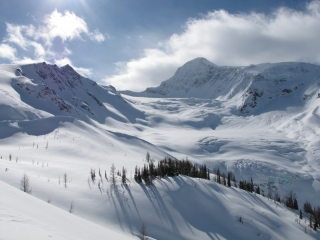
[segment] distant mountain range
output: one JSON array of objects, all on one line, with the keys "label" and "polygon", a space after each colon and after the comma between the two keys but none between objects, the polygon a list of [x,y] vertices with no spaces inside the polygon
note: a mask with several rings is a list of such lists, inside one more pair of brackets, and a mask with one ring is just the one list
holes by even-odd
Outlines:
[{"label": "distant mountain range", "polygon": [[172,78],[162,82],[159,87],[151,87],[140,93],[126,91],[122,93],[134,96],[138,96],[176,98],[201,98],[216,99],[222,101],[227,101],[231,103],[233,107],[243,113],[255,113],[266,110],[265,108],[272,105],[276,108],[283,105],[282,101],[286,100],[285,107],[304,104],[307,100],[313,100],[319,97],[320,91],[320,66],[312,64],[300,62],[267,63],[242,67],[234,67],[218,66],[210,62],[204,58],[197,58],[188,62],[178,69]]}]

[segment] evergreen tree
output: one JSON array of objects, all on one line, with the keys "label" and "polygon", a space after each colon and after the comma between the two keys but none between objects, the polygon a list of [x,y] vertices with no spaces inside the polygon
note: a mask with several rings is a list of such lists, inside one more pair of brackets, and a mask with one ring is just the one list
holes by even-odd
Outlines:
[{"label": "evergreen tree", "polygon": [[298,207],[298,203],[296,198],[294,198],[294,201],[293,208],[297,210],[300,209]]},{"label": "evergreen tree", "polygon": [[219,167],[217,170],[217,177],[216,175],[217,179],[217,183],[221,184],[221,180],[220,176],[221,178],[220,173]]},{"label": "evergreen tree", "polygon": [[227,184],[226,177],[225,173],[222,173],[222,177],[223,185],[226,186]]},{"label": "evergreen tree", "polygon": [[258,194],[260,194],[260,190],[259,185],[258,185],[255,192]]},{"label": "evergreen tree", "polygon": [[137,177],[138,181],[136,182],[141,183],[142,181],[142,180],[140,168],[138,168],[138,176]]},{"label": "evergreen tree", "polygon": [[135,170],[134,179],[137,183],[138,181],[138,169],[136,165]]},{"label": "evergreen tree", "polygon": [[126,170],[123,166],[122,173],[122,184],[126,184]]},{"label": "evergreen tree", "polygon": [[253,181],[251,176],[251,179],[250,190],[248,191],[253,192],[254,190],[254,186]]},{"label": "evergreen tree", "polygon": [[149,163],[150,161],[150,155],[148,151],[147,150],[146,157],[146,162]]},{"label": "evergreen tree", "polygon": [[231,175],[228,171],[227,182],[228,187],[231,187]]},{"label": "evergreen tree", "polygon": [[311,214],[313,214],[313,210],[311,205],[310,202],[306,201],[304,204],[304,212]]},{"label": "evergreen tree", "polygon": [[113,163],[110,170],[111,187],[113,189],[117,188],[116,187],[116,169]]}]

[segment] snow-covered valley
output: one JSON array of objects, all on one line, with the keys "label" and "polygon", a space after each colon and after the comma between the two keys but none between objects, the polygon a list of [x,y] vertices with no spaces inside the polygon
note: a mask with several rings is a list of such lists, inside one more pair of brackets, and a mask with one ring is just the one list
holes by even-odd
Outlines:
[{"label": "snow-covered valley", "polygon": [[[250,180],[259,185],[266,195],[269,190],[273,196],[277,191],[282,199],[290,190],[296,192],[300,210],[306,200],[314,206],[320,206],[320,115],[318,95],[320,91],[320,66],[298,63],[267,64],[240,68],[218,67],[204,59],[195,59],[179,69],[174,77],[159,86],[141,93],[119,93],[111,86],[103,87],[88,79],[82,77],[69,66],[61,68],[43,63],[34,65],[1,65],[0,70],[0,226],[0,239],[19,239],[24,235],[27,219],[37,219],[44,223],[33,225],[35,231],[40,229],[55,239],[87,239],[86,235],[74,230],[77,221],[83,221],[69,216],[70,203],[74,202],[73,214],[90,222],[78,223],[82,229],[89,228],[94,224],[96,239],[123,239],[128,238],[137,239],[142,223],[146,225],[148,237],[156,239],[301,239],[319,239],[320,235],[309,228],[309,220],[306,213],[300,221],[297,212],[268,198],[233,187],[229,188],[213,181],[215,169],[219,168],[222,172],[232,171],[237,180]],[[134,181],[135,166],[143,167],[147,151],[156,162],[167,156],[178,159],[187,158],[194,163],[207,165],[211,174],[211,180],[181,176],[157,178],[151,187]],[[117,176],[117,189],[110,188],[110,170],[113,163],[120,172],[124,166],[127,171],[127,184],[121,184],[121,177]],[[28,196],[19,190],[21,179],[24,173],[28,175],[32,189],[32,196]],[[70,232],[56,224],[60,218],[68,218]],[[38,211],[47,211],[55,220],[40,219]],[[95,169],[97,176],[95,182],[90,179],[90,169]],[[29,203],[20,208],[20,201]],[[58,208],[63,209],[68,216],[64,216]],[[44,239],[41,234],[33,239]],[[30,197],[41,199],[42,203],[38,202]],[[66,173],[68,182],[63,181]]]}]

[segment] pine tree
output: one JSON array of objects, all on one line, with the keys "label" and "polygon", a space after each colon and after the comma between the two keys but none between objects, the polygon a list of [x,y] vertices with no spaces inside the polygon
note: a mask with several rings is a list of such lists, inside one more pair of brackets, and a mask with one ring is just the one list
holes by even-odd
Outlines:
[{"label": "pine tree", "polygon": [[248,191],[253,192],[254,191],[254,187],[252,177],[251,178],[250,190]]},{"label": "pine tree", "polygon": [[110,170],[111,186],[111,188],[114,189],[116,188],[116,174],[115,176],[116,172],[116,169],[113,163]]},{"label": "pine tree", "polygon": [[297,210],[300,209],[298,207],[298,203],[296,197],[294,200],[293,208]]},{"label": "pine tree", "polygon": [[218,167],[217,172],[217,177],[216,175],[217,179],[217,183],[221,184],[220,171]]},{"label": "pine tree", "polygon": [[135,170],[134,179],[137,183],[138,181],[138,169],[136,165]]},{"label": "pine tree", "polygon": [[231,187],[231,175],[228,171],[227,182],[228,187]]},{"label": "pine tree", "polygon": [[255,192],[258,194],[260,194],[260,190],[259,185],[258,185]]},{"label": "pine tree", "polygon": [[122,183],[125,184],[126,184],[126,170],[123,166],[122,173]]},{"label": "pine tree", "polygon": [[140,168],[138,168],[138,176],[137,177],[138,181],[136,182],[141,183],[142,181],[142,180]]},{"label": "pine tree", "polygon": [[149,163],[150,161],[150,155],[148,151],[147,150],[146,157],[146,162]]}]

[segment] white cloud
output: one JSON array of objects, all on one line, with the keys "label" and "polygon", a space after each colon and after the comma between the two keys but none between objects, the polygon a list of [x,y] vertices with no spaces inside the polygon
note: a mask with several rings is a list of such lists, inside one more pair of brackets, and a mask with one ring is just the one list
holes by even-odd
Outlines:
[{"label": "white cloud", "polygon": [[28,43],[27,39],[24,36],[24,34],[28,33],[29,35],[29,31],[27,31],[28,27],[29,26],[21,25],[16,25],[8,23],[6,23],[6,26],[7,36],[4,41],[4,42],[8,42],[13,43],[26,50]]},{"label": "white cloud", "polygon": [[90,32],[86,23],[83,19],[79,17],[72,12],[66,11],[63,13],[61,13],[56,10],[49,14],[44,17],[43,24],[38,30],[34,32],[35,39],[43,39],[46,45],[51,46],[53,41],[56,37],[60,37],[64,41],[70,41],[76,39],[82,39],[82,34],[84,34],[94,41],[101,42],[105,41],[105,36],[97,29],[92,32]]},{"label": "white cloud", "polygon": [[81,75],[85,77],[89,77],[93,75],[92,69],[91,68],[87,68],[77,67],[72,66],[76,72],[77,72]]},{"label": "white cloud", "polygon": [[105,83],[114,85],[118,89],[142,90],[150,86],[157,86],[162,81],[167,79],[172,76],[177,68],[186,62],[197,57],[204,57],[213,62],[219,65],[246,65],[267,62],[296,61],[305,61],[315,63],[320,63],[320,1],[314,1],[307,4],[304,11],[298,11],[286,8],[280,8],[271,14],[267,15],[257,13],[241,14],[231,14],[223,10],[210,12],[205,17],[198,19],[191,19],[187,21],[183,34],[174,34],[167,41],[160,43],[158,48],[144,50],[142,58],[130,60],[122,67],[116,75],[104,78]]},{"label": "white cloud", "polygon": [[36,42],[33,42],[33,41],[28,44],[34,48],[34,51],[36,58],[44,58],[46,54],[46,51],[44,47],[40,44]]},{"label": "white cloud", "polygon": [[70,59],[65,57],[66,58],[58,59],[57,59],[54,61],[56,65],[60,67],[64,66],[68,64],[68,65],[72,66],[72,63]]},{"label": "white cloud", "polygon": [[[43,19],[38,26],[30,25],[17,25],[9,23],[6,23],[7,36],[3,39],[4,44],[0,44],[0,58],[6,58],[15,63],[26,64],[45,61],[49,63],[55,63],[61,66],[68,64],[72,66],[77,71],[82,75],[88,77],[92,75],[92,69],[86,68],[81,68],[73,66],[71,60],[65,57],[72,55],[72,51],[65,46],[62,51],[56,52],[53,45],[55,38],[61,38],[62,42],[69,41],[76,39],[81,39],[86,36],[93,41],[102,42],[105,40],[105,36],[97,29],[92,32],[89,31],[87,24],[84,20],[73,13],[68,11],[61,13],[56,10],[54,10],[51,14],[45,15]],[[22,57],[17,59],[16,54],[18,50],[9,45],[15,45],[22,49],[23,49]],[[30,55],[34,54],[31,58]],[[106,34],[108,38],[110,37]]]},{"label": "white cloud", "polygon": [[16,59],[15,53],[16,55],[16,49],[6,44],[0,44],[0,58],[3,58],[8,59],[12,61]]},{"label": "white cloud", "polygon": [[67,59],[66,57],[61,59],[55,60],[55,64],[60,67],[64,66],[68,64],[69,65],[77,72],[81,75],[85,77],[89,77],[93,75],[92,71],[93,70],[89,68],[85,68],[77,67],[73,66],[72,62],[68,57]]},{"label": "white cloud", "polygon": [[63,13],[61,13],[56,10],[49,14],[44,17],[43,24],[35,34],[35,36],[38,40],[38,38],[44,39],[45,43],[50,46],[52,42],[56,37],[60,37],[63,41],[72,40],[76,38],[81,38],[81,34],[84,33],[88,34],[88,28],[86,22],[81,18],[77,16],[72,12],[66,11]]},{"label": "white cloud", "polygon": [[[97,30],[93,30],[95,31],[93,32],[88,33],[89,38],[94,41],[101,42],[105,41],[105,36],[100,32],[98,31],[100,30],[95,29]],[[107,36],[109,38],[110,38],[108,34]]]},{"label": "white cloud", "polygon": [[27,64],[38,63],[46,61],[43,59],[33,59],[28,57],[24,57],[20,59],[16,59],[14,62],[14,63],[19,64]]}]

